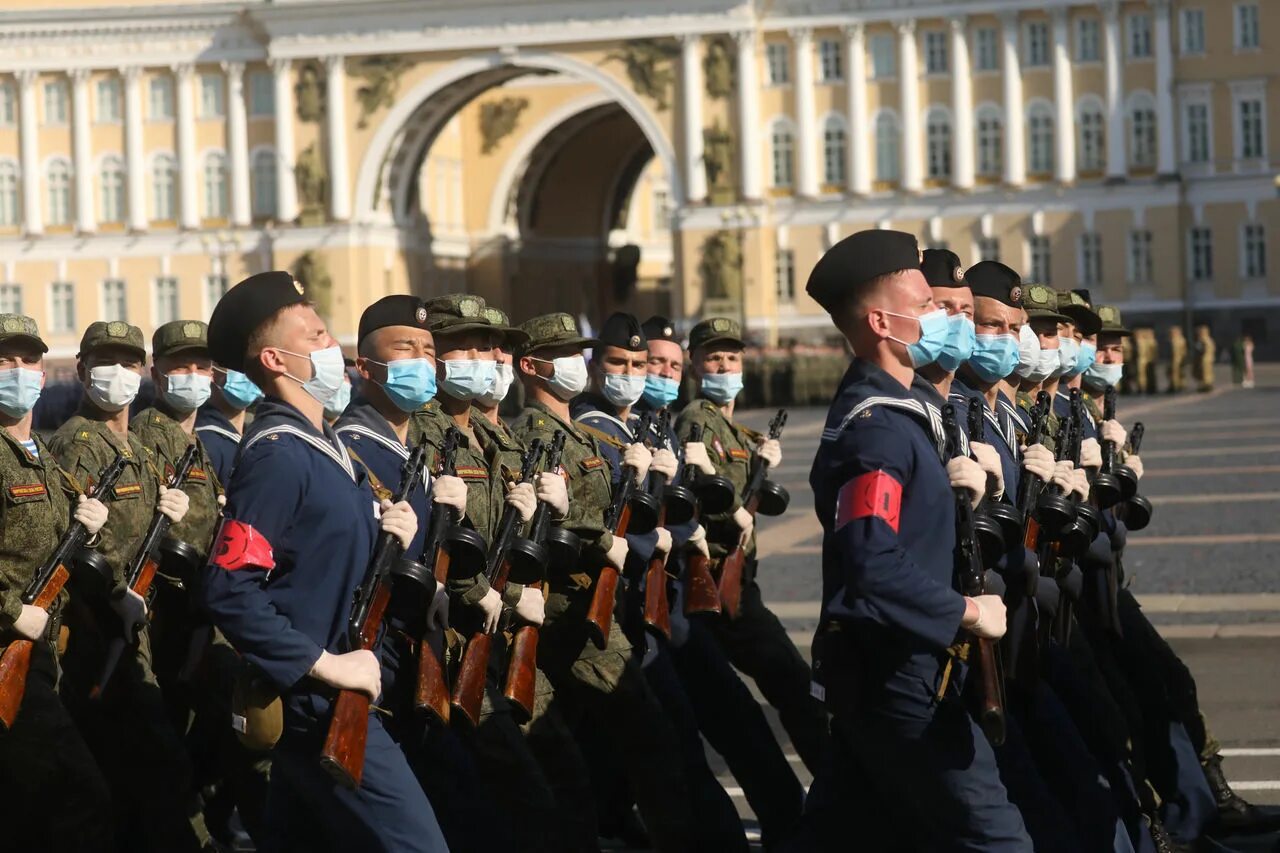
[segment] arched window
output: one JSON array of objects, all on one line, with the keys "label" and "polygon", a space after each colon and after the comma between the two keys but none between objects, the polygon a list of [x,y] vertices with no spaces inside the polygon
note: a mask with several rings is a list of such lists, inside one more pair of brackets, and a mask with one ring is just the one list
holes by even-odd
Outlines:
[{"label": "arched window", "polygon": [[153,159],[152,170],[152,219],[158,221],[172,221],[176,219],[176,163],[172,155],[162,154]]},{"label": "arched window", "polygon": [[119,223],[125,220],[125,181],[124,166],[119,157],[112,156],[104,159],[100,171],[100,218],[103,223]]},{"label": "arched window", "polygon": [[276,158],[273,150],[263,149],[254,154],[252,164],[252,210],[254,218],[264,218],[275,217],[277,210],[276,185]]},{"label": "arched window", "polygon": [[771,135],[772,169],[772,185],[781,188],[791,188],[794,183],[794,137],[790,128],[785,122],[780,120],[774,123]]},{"label": "arched window", "polygon": [[900,161],[901,147],[899,126],[896,118],[892,113],[884,112],[877,117],[875,124],[876,156],[876,179],[882,182],[897,182],[900,177]]},{"label": "arched window", "polygon": [[980,108],[977,113],[976,131],[977,141],[977,174],[988,179],[1001,176],[1003,165],[1003,119],[999,108],[991,105],[987,105]]},{"label": "arched window", "polygon": [[19,224],[20,213],[19,200],[19,182],[17,165],[11,161],[0,161],[0,226],[14,226]]},{"label": "arched window", "polygon": [[1043,175],[1050,174],[1054,168],[1054,118],[1052,108],[1046,103],[1037,103],[1031,106],[1027,116],[1029,163],[1030,174]]},{"label": "arched window", "polygon": [[226,218],[228,209],[226,158],[220,151],[206,155],[204,166],[204,217],[213,219]]},{"label": "arched window", "polygon": [[46,177],[48,200],[47,220],[50,225],[66,225],[71,222],[72,212],[71,181],[71,166],[65,159],[56,159],[49,164]]},{"label": "arched window", "polygon": [[825,123],[823,143],[824,183],[830,186],[842,186],[846,179],[846,134],[843,122],[837,116],[830,116]]},{"label": "arched window", "polygon": [[952,171],[952,134],[950,117],[946,110],[936,107],[928,112],[926,123],[928,176],[930,179],[943,180],[950,178]]},{"label": "arched window", "polygon": [[1095,100],[1087,100],[1080,105],[1077,118],[1078,148],[1078,165],[1081,172],[1101,172],[1105,165],[1105,119],[1101,103]]},{"label": "arched window", "polygon": [[1156,144],[1157,136],[1156,115],[1153,100],[1144,93],[1131,98],[1129,109],[1130,155],[1131,164],[1139,168],[1153,168],[1156,164]]}]

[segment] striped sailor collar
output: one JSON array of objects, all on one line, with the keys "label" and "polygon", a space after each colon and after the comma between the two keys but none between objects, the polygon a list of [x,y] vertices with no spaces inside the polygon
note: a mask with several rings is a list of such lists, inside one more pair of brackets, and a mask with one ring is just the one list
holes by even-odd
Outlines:
[{"label": "striped sailor collar", "polygon": [[242,443],[241,455],[247,452],[252,445],[265,438],[275,435],[292,435],[328,457],[344,471],[355,482],[357,478],[355,470],[346,449],[330,426],[325,423],[322,430],[317,430],[297,408],[276,397],[266,396],[258,403],[254,422],[247,430]]},{"label": "striped sailor collar", "polygon": [[[850,404],[838,423],[828,424],[821,437],[825,441],[835,440],[857,416],[873,406],[882,406],[906,412],[919,421],[928,431],[941,457],[945,450],[946,444],[942,426],[941,408],[946,402],[932,385],[918,375],[913,376],[912,387],[908,389],[877,365],[859,358],[854,358],[841,382],[837,405],[846,400]],[[968,452],[966,440],[963,452]]]},{"label": "striped sailor collar", "polygon": [[397,437],[386,419],[367,399],[357,395],[334,425],[334,432],[340,435],[347,432],[355,433],[376,441],[402,458],[407,459],[410,451]]}]

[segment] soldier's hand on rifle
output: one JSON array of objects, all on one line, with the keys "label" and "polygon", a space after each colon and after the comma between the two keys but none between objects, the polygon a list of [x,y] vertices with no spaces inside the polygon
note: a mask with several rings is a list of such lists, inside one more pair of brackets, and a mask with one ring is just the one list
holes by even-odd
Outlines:
[{"label": "soldier's hand on rifle", "polygon": [[218,494],[216,499],[217,505],[220,509],[225,508],[227,501],[226,494]]},{"label": "soldier's hand on rifle", "polygon": [[1051,478],[1051,482],[1060,488],[1064,494],[1071,492],[1075,485],[1074,478],[1074,467],[1069,460],[1056,461],[1053,473]]},{"label": "soldier's hand on rifle", "polygon": [[1089,494],[1089,483],[1086,471],[1082,468],[1074,468],[1072,471],[1072,485],[1071,490],[1076,494],[1079,501],[1087,501]]},{"label": "soldier's hand on rifle", "polygon": [[1006,610],[1003,600],[998,595],[981,595],[965,598],[965,611],[961,621],[961,626],[980,638],[998,639],[1006,633]]},{"label": "soldier's hand on rifle", "polygon": [[684,448],[685,464],[693,466],[703,473],[710,476],[716,474],[716,469],[710,460],[706,445],[702,441],[685,443]]},{"label": "soldier's hand on rifle", "polygon": [[1028,472],[1036,476],[1043,482],[1049,482],[1053,475],[1056,462],[1052,452],[1042,444],[1037,444],[1023,448],[1022,466]]},{"label": "soldier's hand on rifle", "polygon": [[661,448],[653,452],[652,462],[650,466],[650,471],[663,475],[668,482],[675,478],[678,467],[678,462],[674,453],[667,448]]},{"label": "soldier's hand on rifle", "polygon": [[970,448],[974,458],[986,473],[987,480],[986,493],[998,499],[1004,492],[1004,481],[1003,470],[998,452],[989,444],[978,442],[970,442]]},{"label": "soldier's hand on rifle", "polygon": [[403,548],[408,548],[417,532],[417,517],[416,513],[406,500],[393,504],[389,499],[383,499],[380,504],[381,515],[380,520],[380,530],[395,535]]},{"label": "soldier's hand on rifle", "polygon": [[710,557],[705,528],[700,523],[686,542],[687,544],[695,549],[705,557]]},{"label": "soldier's hand on rifle", "polygon": [[48,610],[29,604],[22,604],[20,614],[13,624],[13,629],[20,637],[37,642],[42,639],[47,628],[49,617]]},{"label": "soldier's hand on rifle", "polygon": [[979,464],[972,459],[960,455],[951,459],[946,466],[950,484],[953,489],[964,489],[969,492],[971,505],[976,508],[986,494],[987,474]]},{"label": "soldier's hand on rifle", "polygon": [[1086,438],[1081,443],[1081,468],[1097,469],[1101,468],[1102,464],[1101,448],[1099,442],[1094,438]]},{"label": "soldier's hand on rifle", "polygon": [[381,692],[381,668],[377,658],[372,651],[362,649],[343,654],[332,654],[324,650],[309,672],[311,676],[326,684],[339,689],[363,692],[374,702]]},{"label": "soldier's hand on rifle", "polygon": [[566,517],[568,513],[569,499],[566,481],[562,475],[556,472],[547,471],[539,474],[536,479],[535,486],[535,493],[538,500],[546,503],[552,508],[554,517],[559,520]]},{"label": "soldier's hand on rifle", "polygon": [[73,514],[73,518],[84,526],[91,537],[97,534],[105,524],[108,518],[108,508],[99,500],[82,494],[78,498]]},{"label": "soldier's hand on rifle", "polygon": [[747,511],[745,507],[740,507],[733,512],[732,521],[740,529],[739,543],[740,547],[745,547],[749,541],[754,527],[754,518],[751,513]]},{"label": "soldier's hand on rifle", "polygon": [[449,596],[444,584],[438,584],[436,588],[426,614],[426,623],[430,631],[447,630],[449,626]]},{"label": "soldier's hand on rifle", "polygon": [[502,601],[501,594],[496,590],[491,587],[477,603],[483,617],[483,632],[489,634],[494,634],[498,627],[502,611]]},{"label": "soldier's hand on rifle", "polygon": [[147,607],[144,598],[130,588],[124,588],[123,593],[113,595],[110,600],[111,609],[120,617],[126,636],[134,637],[140,629],[147,624]]},{"label": "soldier's hand on rifle", "polygon": [[516,509],[522,522],[528,523],[534,514],[537,504],[537,498],[533,483],[519,483],[512,486],[505,496],[505,502]]},{"label": "soldier's hand on rifle", "polygon": [[535,626],[540,626],[544,623],[545,611],[545,601],[540,589],[528,586],[521,588],[520,597],[515,608],[516,614],[524,623]]},{"label": "soldier's hand on rifle", "polygon": [[654,549],[656,553],[665,555],[670,553],[672,545],[672,537],[669,531],[663,527],[659,527],[654,530],[658,538]]},{"label": "soldier's hand on rifle", "polygon": [[781,463],[782,455],[780,441],[776,439],[765,439],[760,445],[757,452],[761,459],[771,468],[777,468]]},{"label": "soldier's hand on rifle", "polygon": [[1127,432],[1117,420],[1108,420],[1101,422],[1099,429],[1100,436],[1103,441],[1113,441],[1116,447],[1123,448],[1127,440]]},{"label": "soldier's hand on rifle", "polygon": [[652,452],[642,443],[637,442],[627,446],[622,456],[623,465],[633,468],[635,472],[633,476],[637,484],[643,483],[652,461]]},{"label": "soldier's hand on rifle", "polygon": [[449,506],[457,510],[459,514],[459,519],[465,517],[467,501],[467,486],[461,478],[455,476],[441,475],[434,480],[431,495],[434,503]]},{"label": "soldier's hand on rifle", "polygon": [[159,489],[159,499],[157,503],[157,510],[166,516],[174,523],[180,523],[189,509],[189,497],[182,490],[161,485]]},{"label": "soldier's hand on rifle", "polygon": [[1138,454],[1130,454],[1125,457],[1124,462],[1134,473],[1139,480],[1142,478],[1144,471],[1142,460]]},{"label": "soldier's hand on rifle", "polygon": [[606,559],[609,564],[619,571],[623,570],[627,555],[629,551],[629,547],[625,538],[614,535],[612,544],[609,548],[606,554]]}]

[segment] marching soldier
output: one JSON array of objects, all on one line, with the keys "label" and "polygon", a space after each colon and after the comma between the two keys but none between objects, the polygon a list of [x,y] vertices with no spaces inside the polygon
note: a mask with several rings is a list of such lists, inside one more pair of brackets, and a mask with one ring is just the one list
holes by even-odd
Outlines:
[{"label": "marching soldier", "polygon": [[1196,330],[1196,342],[1195,347],[1197,362],[1197,379],[1199,383],[1199,391],[1208,392],[1213,390],[1214,382],[1214,364],[1216,356],[1216,344],[1207,325],[1199,325]]},{"label": "marching soldier", "polygon": [[215,365],[210,400],[197,411],[196,431],[209,457],[219,483],[224,485],[229,482],[233,464],[248,418],[248,409],[262,397],[262,392],[242,373]]},{"label": "marching soldier", "polygon": [[1169,332],[1170,352],[1169,377],[1169,393],[1175,393],[1184,390],[1187,354],[1187,343],[1181,326],[1175,325],[1170,327]]}]

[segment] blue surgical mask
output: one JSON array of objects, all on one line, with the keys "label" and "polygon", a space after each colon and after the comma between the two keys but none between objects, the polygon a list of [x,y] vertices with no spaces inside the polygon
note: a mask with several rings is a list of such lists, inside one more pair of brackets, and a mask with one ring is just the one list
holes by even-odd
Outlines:
[{"label": "blue surgical mask", "polygon": [[487,390],[476,399],[483,405],[488,406],[496,405],[505,399],[514,380],[514,370],[513,365],[495,362],[494,382]]},{"label": "blue surgical mask", "polygon": [[443,393],[458,400],[469,401],[476,399],[493,387],[496,376],[496,362],[492,360],[468,359],[444,361],[445,375],[441,385]]},{"label": "blue surgical mask", "polygon": [[904,345],[907,350],[913,368],[918,368],[934,363],[942,352],[947,342],[950,327],[948,317],[944,309],[937,309],[922,315],[914,316],[885,311],[891,315],[916,320],[920,329],[919,341],[908,343],[891,335],[889,339]]},{"label": "blue surgical mask", "polygon": [[643,396],[646,402],[653,407],[659,409],[667,407],[678,398],[680,385],[676,379],[650,374],[646,377]]},{"label": "blue surgical mask", "polygon": [[1104,364],[1095,362],[1085,371],[1084,382],[1092,386],[1105,388],[1114,387],[1120,382],[1123,376],[1123,364]]},{"label": "blue surgical mask", "polygon": [[703,376],[700,385],[702,394],[718,405],[726,405],[734,400],[742,390],[744,382],[742,372],[736,373],[725,373],[707,374]]},{"label": "blue surgical mask", "polygon": [[43,371],[33,370],[25,368],[13,368],[0,371],[0,410],[12,418],[21,418],[33,409],[42,392]]},{"label": "blue surgical mask", "polygon": [[643,394],[646,382],[646,376],[619,374],[605,374],[602,389],[605,398],[613,405],[620,408],[632,406],[638,401]]},{"label": "blue surgical mask", "polygon": [[341,346],[335,345],[306,355],[282,349],[286,353],[311,360],[313,377],[304,381],[288,373],[285,374],[299,383],[306,392],[323,404],[329,403],[344,385],[345,364]]},{"label": "blue surgical mask", "polygon": [[352,391],[352,387],[349,383],[343,382],[337,390],[324,405],[324,414],[327,419],[335,419],[341,415],[349,405]]},{"label": "blue surgical mask", "polygon": [[418,409],[435,395],[437,389],[435,365],[427,358],[410,358],[375,364],[385,364],[387,371],[387,379],[381,386],[391,402],[404,412],[412,412]]},{"label": "blue surgical mask", "polygon": [[970,357],[974,350],[976,329],[973,320],[963,313],[948,315],[948,334],[942,351],[937,358],[937,364],[949,373],[953,372]]},{"label": "blue surgical mask", "polygon": [[225,373],[225,380],[220,390],[227,403],[236,409],[247,409],[263,396],[263,391],[244,374],[238,371],[227,369]]},{"label": "blue surgical mask", "polygon": [[211,394],[212,380],[210,376],[192,373],[186,374],[171,373],[165,375],[166,385],[163,395],[166,402],[177,412],[192,412],[207,402]]},{"label": "blue surgical mask", "polygon": [[1080,352],[1080,344],[1073,338],[1059,336],[1059,346],[1058,350],[1059,364],[1052,376],[1057,377],[1066,376],[1072,372]]},{"label": "blue surgical mask", "polygon": [[1011,334],[976,334],[976,344],[968,362],[971,369],[985,382],[994,382],[1009,376],[1019,364],[1019,340]]},{"label": "blue surgical mask", "polygon": [[1067,374],[1070,378],[1086,372],[1095,363],[1097,349],[1095,343],[1084,341],[1079,344],[1079,351],[1074,368]]}]

